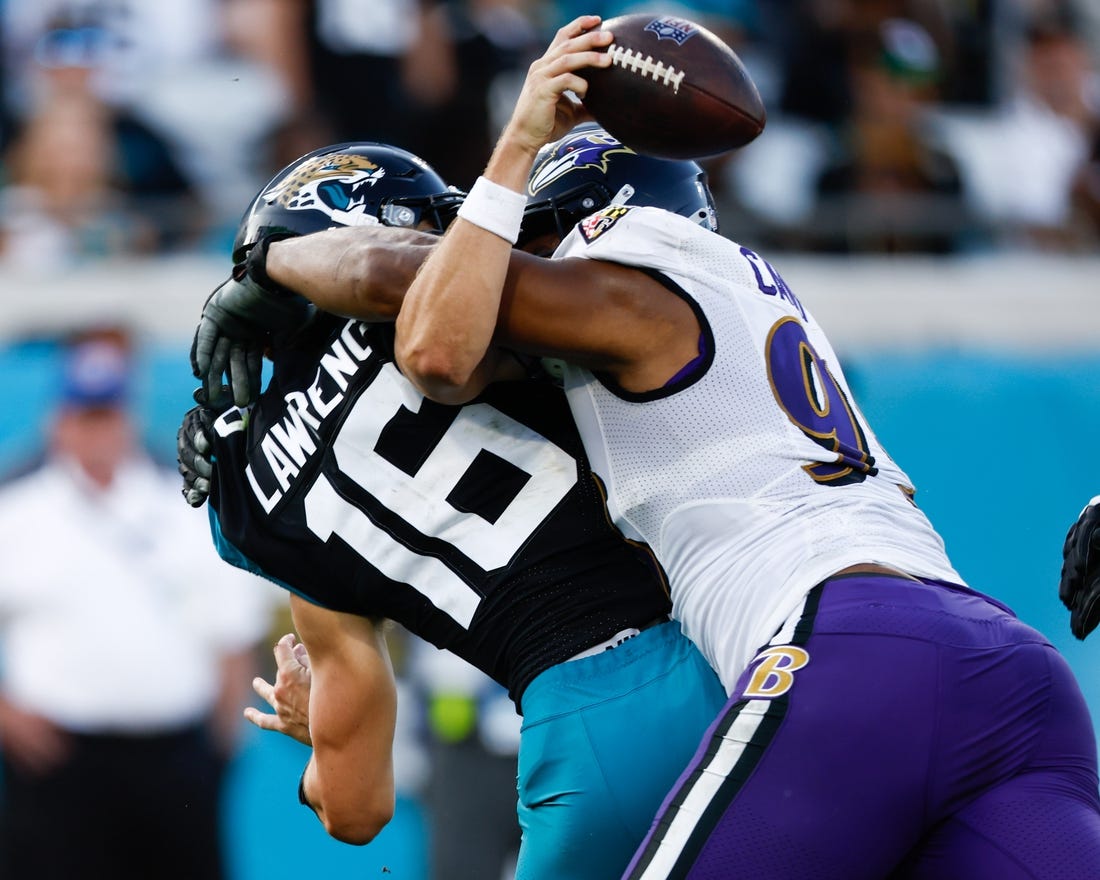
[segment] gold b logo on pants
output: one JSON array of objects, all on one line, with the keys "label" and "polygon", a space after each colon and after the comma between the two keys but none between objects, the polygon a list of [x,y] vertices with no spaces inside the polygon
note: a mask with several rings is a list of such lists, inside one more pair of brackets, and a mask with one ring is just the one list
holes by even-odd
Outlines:
[{"label": "gold b logo on pants", "polygon": [[808,652],[799,647],[786,645],[766,649],[760,653],[754,661],[757,665],[748,684],[742,693],[745,698],[773,699],[786,693],[794,683],[793,673],[807,665],[810,659]]}]

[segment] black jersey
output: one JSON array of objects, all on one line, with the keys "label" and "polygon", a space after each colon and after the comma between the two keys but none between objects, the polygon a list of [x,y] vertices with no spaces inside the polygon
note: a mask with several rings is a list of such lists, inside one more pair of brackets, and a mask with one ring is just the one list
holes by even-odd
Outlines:
[{"label": "black jersey", "polygon": [[224,559],[259,572],[322,607],[396,621],[415,634],[463,658],[506,687],[517,704],[524,688],[537,673],[619,632],[669,613],[667,586],[648,549],[624,539],[607,517],[602,487],[589,470],[563,391],[549,380],[497,383],[465,406],[446,406],[426,399],[398,372],[392,354],[393,327],[343,319],[314,334],[317,343],[284,351],[276,357],[272,380],[247,417],[233,408],[217,420],[214,455],[218,463],[210,497],[213,529]]}]

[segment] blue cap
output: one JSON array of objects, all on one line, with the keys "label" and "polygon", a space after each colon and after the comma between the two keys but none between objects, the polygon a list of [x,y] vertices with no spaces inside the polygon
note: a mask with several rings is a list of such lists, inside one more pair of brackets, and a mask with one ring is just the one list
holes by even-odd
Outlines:
[{"label": "blue cap", "polygon": [[69,405],[90,407],[123,405],[128,397],[130,364],[127,354],[119,345],[102,339],[77,343],[66,354],[63,383],[62,398]]}]

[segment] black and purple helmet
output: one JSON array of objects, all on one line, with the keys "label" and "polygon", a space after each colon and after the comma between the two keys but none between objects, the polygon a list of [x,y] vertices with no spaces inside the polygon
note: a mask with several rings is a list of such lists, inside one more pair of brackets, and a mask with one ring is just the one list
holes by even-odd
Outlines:
[{"label": "black and purple helmet", "polygon": [[709,189],[705,172],[695,161],[662,159],[639,154],[594,123],[584,123],[558,141],[542,148],[537,155],[527,185],[527,202],[519,244],[554,230],[563,238],[578,221],[610,204],[658,207],[686,217],[713,231],[719,230],[713,197]]}]

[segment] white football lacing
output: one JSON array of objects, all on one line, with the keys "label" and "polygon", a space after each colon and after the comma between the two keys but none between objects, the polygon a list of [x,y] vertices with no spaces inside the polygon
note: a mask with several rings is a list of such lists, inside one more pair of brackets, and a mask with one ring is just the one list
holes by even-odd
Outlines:
[{"label": "white football lacing", "polygon": [[654,81],[659,81],[663,79],[663,85],[672,87],[674,93],[678,93],[681,82],[685,75],[685,71],[678,71],[660,61],[654,62],[652,56],[647,56],[643,59],[640,53],[636,53],[631,49],[612,44],[608,47],[608,53],[612,59],[612,65],[618,65],[631,72],[638,73],[644,76],[651,76]]}]

